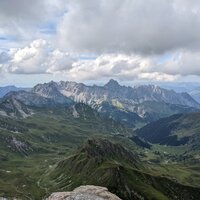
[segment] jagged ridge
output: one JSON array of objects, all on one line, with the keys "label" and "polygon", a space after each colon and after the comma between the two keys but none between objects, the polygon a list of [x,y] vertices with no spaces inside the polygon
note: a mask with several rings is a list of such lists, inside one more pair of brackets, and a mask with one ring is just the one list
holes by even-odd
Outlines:
[{"label": "jagged ridge", "polygon": [[187,199],[195,200],[200,194],[200,189],[182,185],[164,177],[153,176],[144,172],[145,168],[139,160],[136,155],[121,146],[121,145],[112,143],[104,140],[91,140],[74,155],[64,160],[59,162],[56,168],[48,174],[51,184],[55,184],[52,190],[57,190],[62,187],[62,190],[70,190],[82,184],[94,184],[98,183],[98,185],[106,187],[112,192],[125,200],[144,200],[158,199],[167,200],[176,198],[178,200],[189,200]]},{"label": "jagged ridge", "polygon": [[41,84],[36,85],[30,92],[21,91],[17,92],[12,92],[6,95],[5,98],[13,98],[28,106],[45,107],[71,105],[77,102],[81,102],[87,104],[95,109],[105,117],[113,119],[131,127],[134,127],[137,123],[142,124],[156,120],[162,117],[166,117],[178,113],[195,111],[200,108],[200,106],[191,96],[186,93],[177,93],[171,90],[163,89],[157,86],[152,85],[132,87],[121,86],[116,80],[110,80],[105,86],[87,86],[81,83],[71,82],[64,82],[62,81],[57,83],[53,81],[49,83]]}]

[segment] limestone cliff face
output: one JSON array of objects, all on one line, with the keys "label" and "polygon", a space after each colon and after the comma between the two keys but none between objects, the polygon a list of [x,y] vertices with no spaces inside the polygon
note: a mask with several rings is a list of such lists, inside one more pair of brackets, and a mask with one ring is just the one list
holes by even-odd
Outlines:
[{"label": "limestone cliff face", "polygon": [[103,187],[88,185],[84,186],[81,186],[70,192],[59,192],[51,194],[52,195],[45,200],[121,200],[120,198],[113,194],[108,191],[107,188]]}]

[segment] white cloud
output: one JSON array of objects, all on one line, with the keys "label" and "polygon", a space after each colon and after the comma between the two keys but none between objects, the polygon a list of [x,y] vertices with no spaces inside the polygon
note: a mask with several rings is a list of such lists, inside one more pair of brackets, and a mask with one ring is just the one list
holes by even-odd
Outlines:
[{"label": "white cloud", "polygon": [[48,52],[46,48],[48,44],[47,44],[45,40],[39,39],[40,40],[33,41],[29,46],[19,49],[12,49],[9,51],[10,59],[9,63],[8,64],[8,71],[11,73],[28,74],[33,73],[31,74],[38,73],[45,73],[46,71],[46,66],[44,66],[44,59],[48,56]]},{"label": "white cloud", "polygon": [[60,50],[54,50],[49,56],[45,64],[46,65],[48,69],[47,68],[47,73],[54,73],[59,72],[66,71],[72,68],[73,63],[77,60],[76,59],[72,57],[69,53],[58,51]]},{"label": "white cloud", "polygon": [[146,80],[161,81],[174,81],[178,79],[180,77],[177,75],[172,75],[160,72],[156,72],[148,73],[149,72],[145,73],[138,74],[138,80]]},{"label": "white cloud", "polygon": [[74,63],[72,68],[66,72],[66,76],[71,77],[76,80],[98,80],[111,77],[120,80],[124,81],[136,79],[142,80],[146,80],[167,81],[171,81],[175,80],[178,76],[168,74],[161,72],[156,72],[154,68],[156,65],[156,57],[144,57],[139,55],[111,54],[106,54],[98,57],[95,60],[81,61]]},{"label": "white cloud", "polygon": [[[65,69],[67,69],[71,67],[74,60],[70,55],[69,53],[62,52],[58,50],[51,50],[51,46],[45,40],[40,39],[33,41],[30,45],[23,48],[16,49],[10,49],[10,51],[6,53],[5,52],[0,55],[3,55],[1,60],[1,56],[0,57],[0,62],[9,73],[24,74],[31,74],[52,73]],[[5,58],[7,58],[6,62],[5,63]]]},{"label": "white cloud", "polygon": [[136,54],[124,54],[120,53],[106,54],[99,55],[96,59],[90,59],[86,60],[82,59],[78,59],[78,56],[58,49],[53,49],[51,45],[46,41],[41,38],[30,43],[29,45],[22,48],[15,48],[11,49],[7,52],[2,52],[0,55],[0,68],[3,68],[7,72],[11,74],[52,74],[58,76],[59,74],[67,79],[74,80],[99,80],[112,77],[122,81],[140,80],[172,81],[191,75],[200,75],[200,69],[199,65],[200,61],[200,52],[181,50],[173,52],[167,58],[163,60],[158,56],[152,56]]}]

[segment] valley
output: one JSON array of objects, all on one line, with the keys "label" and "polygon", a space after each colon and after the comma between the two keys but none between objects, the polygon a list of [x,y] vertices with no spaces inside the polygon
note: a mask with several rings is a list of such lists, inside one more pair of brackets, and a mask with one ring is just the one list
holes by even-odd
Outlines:
[{"label": "valley", "polygon": [[[0,158],[1,162],[0,175],[0,195],[8,198],[31,199],[41,199],[56,191],[69,191],[81,185],[90,184],[103,186],[108,188],[109,190],[123,199],[170,199],[174,194],[179,199],[196,199],[200,192],[199,186],[200,182],[200,170],[198,165],[200,161],[198,144],[198,140],[192,139],[188,140],[190,146],[183,143],[177,143],[176,138],[170,139],[171,143],[162,142],[162,137],[166,137],[164,133],[170,135],[175,133],[173,127],[176,127],[178,138],[191,136],[197,138],[198,121],[199,113],[177,114],[168,118],[164,118],[146,125],[147,121],[138,116],[134,122],[135,126],[125,125],[123,122],[119,124],[120,118],[116,119],[114,114],[111,118],[101,110],[96,109],[96,107],[77,102],[74,102],[74,98],[66,97],[62,95],[55,90],[55,83],[50,83],[50,86],[45,86],[45,93],[24,92],[22,91],[9,93],[1,99],[0,108],[2,116],[0,118]],[[157,113],[161,109],[165,116],[170,116],[169,107],[174,107],[178,108],[178,106],[173,104],[166,104],[166,109],[162,109],[164,104],[163,102],[159,103],[154,100],[155,105],[151,103],[151,107],[155,109],[158,107]],[[125,111],[115,101],[111,101],[115,103],[103,108],[110,114],[114,112],[116,116]],[[150,114],[152,111],[147,100],[142,103],[136,104],[136,107],[140,105]],[[156,139],[149,134],[155,134],[155,130],[163,134]],[[185,109],[194,110],[198,111],[198,103],[197,108],[185,106]],[[129,116],[135,116],[138,114],[128,111],[126,111]],[[134,127],[140,127],[145,126],[137,131]],[[183,107],[179,106],[179,108],[183,111]],[[155,144],[157,140],[161,144]],[[183,189],[185,193],[180,194]],[[166,185],[173,185],[171,188]],[[171,126],[171,130],[166,128]]]},{"label": "valley", "polygon": [[[100,100],[92,98],[86,102],[82,99],[77,99],[70,94],[63,96],[57,89],[57,83],[50,83],[38,86],[31,91],[25,91],[11,92],[5,95],[0,101],[0,158],[1,162],[0,171],[0,196],[10,199],[44,199],[54,192],[70,191],[79,186],[91,184],[107,187],[109,191],[117,195],[124,200],[158,199],[169,200],[174,198],[182,200],[196,200],[200,194],[200,171],[199,164],[200,160],[198,144],[199,132],[199,104],[186,95],[181,96],[182,104],[173,104],[166,100],[158,98],[157,90],[145,100],[132,100],[128,102],[126,96],[116,101],[116,97],[106,97],[101,104],[97,104]],[[116,82],[110,81],[109,88],[111,83],[118,89],[125,86],[116,85]],[[104,89],[98,87],[97,91],[106,92],[107,84]],[[143,118],[137,110],[142,110]],[[132,109],[128,108],[130,104],[132,104]],[[123,120],[128,116],[129,120]],[[175,93],[176,98],[180,95]]]}]

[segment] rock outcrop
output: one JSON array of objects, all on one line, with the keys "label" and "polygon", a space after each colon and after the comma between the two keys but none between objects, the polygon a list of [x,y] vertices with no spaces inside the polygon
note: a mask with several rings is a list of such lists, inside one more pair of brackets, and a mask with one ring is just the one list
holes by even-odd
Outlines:
[{"label": "rock outcrop", "polygon": [[88,185],[84,186],[81,186],[77,188],[71,192],[59,192],[51,194],[52,195],[45,200],[121,200],[120,198],[113,194],[109,192],[107,188],[103,187]]}]

